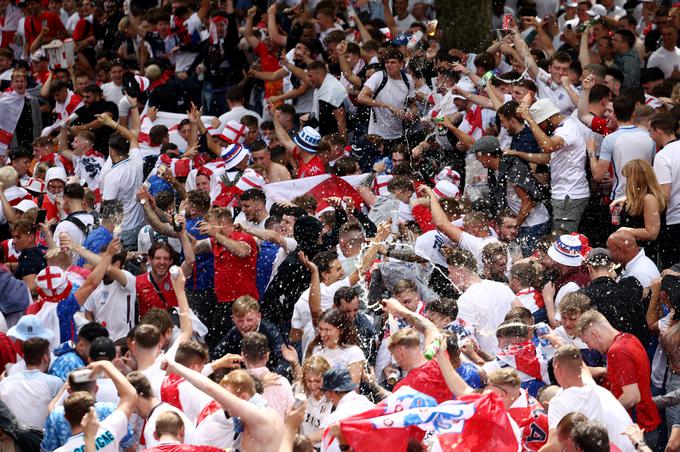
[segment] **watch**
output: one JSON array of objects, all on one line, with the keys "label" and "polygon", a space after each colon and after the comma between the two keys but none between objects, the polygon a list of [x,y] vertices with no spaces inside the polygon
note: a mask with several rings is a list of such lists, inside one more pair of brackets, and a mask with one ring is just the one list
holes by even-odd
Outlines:
[{"label": "watch", "polygon": [[147,200],[145,199],[141,199],[139,202],[140,205],[144,206],[146,204]]},{"label": "watch", "polygon": [[638,450],[642,447],[646,447],[647,445],[643,438],[642,440],[637,441],[634,445],[635,449]]}]

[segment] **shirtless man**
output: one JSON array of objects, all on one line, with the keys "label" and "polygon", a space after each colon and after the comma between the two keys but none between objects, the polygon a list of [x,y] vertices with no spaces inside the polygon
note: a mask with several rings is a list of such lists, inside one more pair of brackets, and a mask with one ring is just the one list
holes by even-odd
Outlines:
[{"label": "shirtless man", "polygon": [[278,452],[284,431],[283,419],[272,409],[259,407],[240,398],[206,377],[171,360],[163,361],[161,366],[166,372],[179,375],[199,389],[212,397],[226,410],[233,416],[239,416],[244,424],[244,428],[241,445],[244,452]]},{"label": "shirtless man", "polygon": [[271,153],[266,145],[261,148],[254,147],[251,151],[251,155],[253,159],[253,163],[261,165],[267,170],[267,182],[270,183],[289,180],[291,179],[290,172],[282,165],[271,160]]}]

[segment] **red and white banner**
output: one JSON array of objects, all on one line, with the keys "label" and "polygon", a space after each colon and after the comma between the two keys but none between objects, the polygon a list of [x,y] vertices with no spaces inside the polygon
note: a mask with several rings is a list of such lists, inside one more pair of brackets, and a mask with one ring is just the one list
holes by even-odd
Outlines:
[{"label": "red and white banner", "polygon": [[325,209],[330,206],[326,200],[328,197],[338,197],[342,198],[348,196],[352,198],[356,207],[359,207],[363,202],[362,198],[354,188],[352,184],[337,176],[326,174],[322,175],[309,177],[287,181],[266,184],[262,188],[266,195],[268,207],[275,202],[288,202],[298,196],[306,194],[312,195],[318,201],[317,213]]},{"label": "red and white banner", "polygon": [[[177,145],[180,150],[184,151],[187,147],[187,141],[179,134],[179,123],[183,120],[188,118],[187,114],[182,114],[159,111],[156,115],[155,121],[151,121],[147,115],[142,116],[141,129],[139,133],[138,139],[140,143],[140,149],[145,156],[145,150],[150,144],[150,140],[149,133],[152,127],[158,125],[163,125],[167,127],[169,131],[169,141]],[[215,116],[202,116],[201,119],[207,130],[213,129],[211,123]],[[154,154],[157,155],[160,150],[159,146]]]},{"label": "red and white banner", "polygon": [[13,91],[0,93],[0,117],[0,154],[5,154],[6,151],[10,144],[19,118],[23,110],[25,95],[20,95]]},{"label": "red and white banner", "polygon": [[539,353],[535,345],[530,340],[520,344],[513,344],[507,347],[498,354],[497,359],[506,365],[515,369],[523,382],[535,379],[540,380],[549,385],[549,379],[546,361],[539,357]]},{"label": "red and white banner", "polygon": [[[414,439],[420,442],[427,433],[434,436],[433,450],[448,451],[468,451],[491,450],[495,452],[516,452],[519,446],[516,434],[500,397],[492,393],[466,395],[454,401],[448,401],[438,405],[432,405],[432,398],[409,388],[402,388],[374,408],[340,422],[340,429],[345,440],[355,451],[386,450],[406,450],[409,440]],[[324,441],[330,442],[330,435],[328,429],[324,434]]]}]

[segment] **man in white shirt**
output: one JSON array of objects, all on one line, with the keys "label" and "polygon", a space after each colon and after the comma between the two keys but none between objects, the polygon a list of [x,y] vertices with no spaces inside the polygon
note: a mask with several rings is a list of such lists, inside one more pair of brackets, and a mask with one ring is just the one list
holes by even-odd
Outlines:
[{"label": "man in white shirt", "polygon": [[358,282],[358,275],[357,271],[346,277],[342,266],[335,250],[329,250],[316,255],[311,263],[307,258],[301,259],[303,264],[309,269],[312,274],[310,287],[302,293],[295,305],[291,322],[291,329],[290,336],[292,341],[302,341],[303,358],[307,347],[316,334],[315,327],[321,313],[333,306],[335,292],[342,287],[350,287]]},{"label": "man in white shirt", "polygon": [[[136,192],[143,181],[143,162],[136,135],[126,128],[118,125],[108,114],[104,113],[99,118],[105,126],[110,127],[121,133],[112,135],[109,141],[109,155],[110,163],[107,170],[103,170],[101,178],[102,186],[102,200],[117,199],[123,203],[124,211],[124,219],[121,226],[122,230],[121,238],[124,246],[132,248],[136,247],[138,234],[144,222],[144,212],[141,204],[145,200],[139,201],[135,198]],[[133,107],[130,114],[138,114]]]},{"label": "man in white shirt", "polygon": [[654,171],[662,190],[668,201],[666,209],[666,225],[662,228],[659,238],[664,245],[660,250],[661,268],[666,269],[680,261],[680,141],[676,140],[675,132],[676,120],[674,115],[670,113],[659,113],[652,118],[649,125],[650,135],[661,150],[656,155],[654,161]]},{"label": "man in white shirt", "polygon": [[499,351],[496,329],[504,320],[505,315],[512,307],[523,306],[506,284],[488,280],[482,280],[477,273],[477,263],[470,251],[460,250],[454,250],[447,259],[449,276],[454,286],[464,293],[458,298],[459,316],[474,333],[480,348],[491,356],[495,356]]},{"label": "man in white shirt", "polygon": [[409,13],[409,0],[393,0],[392,12],[399,32],[404,33],[408,31],[413,23],[417,21],[415,17]]},{"label": "man in white shirt", "polygon": [[[586,144],[580,129],[579,120],[571,116],[565,117],[550,99],[540,99],[528,109],[523,104],[519,107],[518,112],[530,128],[541,150],[541,154],[533,154],[524,152],[515,154],[532,163],[549,163],[551,175],[551,196],[553,208],[554,227],[563,229],[569,232],[575,232],[578,228],[583,213],[588,203],[590,192],[586,176],[585,166],[586,162]],[[551,127],[554,131],[553,135],[548,137],[547,132]]]},{"label": "man in white shirt", "polygon": [[565,88],[561,86],[563,78],[567,76],[572,60],[568,53],[561,51],[556,52],[551,56],[547,72],[538,67],[527,46],[521,38],[519,32],[515,36],[515,48],[519,50],[522,55],[528,61],[528,73],[536,82],[538,90],[538,99],[549,99],[555,107],[556,106],[562,115],[568,116],[574,111],[576,107],[571,100]]},{"label": "man in white shirt", "polygon": [[626,179],[622,172],[625,165],[632,160],[641,159],[652,165],[656,152],[656,145],[646,130],[636,126],[633,120],[633,115],[636,105],[636,100],[631,96],[619,96],[613,100],[613,108],[618,124],[618,129],[604,138],[602,142],[599,157],[595,157],[595,149],[588,149],[590,166],[593,178],[597,182],[601,181],[608,174],[610,165],[614,168],[614,178],[611,199],[617,199],[625,195],[626,185]]},{"label": "man in white shirt", "polygon": [[673,24],[669,23],[662,28],[661,36],[662,38],[662,46],[651,54],[647,64],[647,68],[655,67],[659,67],[664,73],[665,78],[668,78],[680,76],[680,49],[676,45],[678,38],[678,32],[676,28]]},{"label": "man in white shirt", "polygon": [[607,241],[607,247],[610,252],[613,262],[625,266],[619,278],[634,277],[639,281],[643,288],[650,287],[653,281],[659,278],[660,274],[656,265],[650,258],[646,256],[644,250],[638,246],[635,238],[630,232],[620,230],[610,235]]},{"label": "man in white shirt", "polygon": [[[136,277],[122,268],[126,258],[126,251],[113,256],[112,260],[102,281],[85,303],[86,316],[89,320],[98,322],[106,326],[110,338],[114,341],[127,335],[134,325],[136,296]],[[86,250],[81,245],[74,250],[95,266],[100,260],[99,256]]]},{"label": "man in white shirt", "polygon": [[560,451],[560,446],[556,427],[563,417],[572,412],[580,412],[590,419],[603,423],[607,429],[610,441],[624,452],[632,452],[636,450],[624,434],[627,427],[632,424],[632,420],[625,409],[609,391],[595,384],[589,374],[583,374],[583,364],[579,349],[573,345],[564,345],[557,349],[553,361],[555,377],[562,389],[550,402],[548,410],[549,435],[548,441],[542,450],[547,452]]},{"label": "man in white shirt", "polygon": [[42,429],[49,413],[48,406],[51,401],[57,394],[63,384],[61,378],[46,374],[51,360],[50,351],[50,344],[48,340],[40,338],[32,338],[23,342],[22,346],[26,365],[26,369],[20,372],[14,373],[0,382],[0,397],[18,418],[30,425],[37,428]]},{"label": "man in white shirt", "polygon": [[64,206],[68,216],[58,224],[54,232],[54,239],[59,247],[63,233],[74,243],[78,245],[82,244],[87,234],[96,227],[95,219],[93,215],[85,210],[83,201],[85,194],[84,189],[79,183],[72,183],[65,186],[64,193]]},{"label": "man in white shirt", "polygon": [[265,223],[269,215],[266,206],[266,195],[260,188],[251,188],[244,191],[240,196],[240,200],[241,212],[234,218],[234,224],[243,224],[248,227],[260,229],[265,229]]},{"label": "man in white shirt", "polygon": [[254,116],[258,120],[258,124],[262,122],[260,115],[253,111],[245,108],[243,105],[245,101],[245,97],[241,88],[237,87],[233,87],[226,94],[227,105],[230,110],[219,117],[220,125],[217,131],[221,133],[228,121],[234,121],[240,123],[241,118],[246,115]]},{"label": "man in white shirt", "polygon": [[101,87],[105,100],[112,102],[118,105],[124,96],[123,91],[123,81],[124,67],[121,61],[114,61],[111,65],[109,72],[110,81],[101,85]]},{"label": "man in white shirt", "polygon": [[[415,84],[412,77],[402,71],[404,63],[402,54],[398,51],[388,51],[385,56],[385,71],[379,71],[373,74],[366,82],[357,99],[358,103],[371,107],[371,112],[368,133],[381,136],[383,140],[394,141],[400,139],[403,135],[402,119],[405,115],[405,103],[408,98],[413,96]],[[386,148],[390,147],[386,143]]]},{"label": "man in white shirt", "polygon": [[[357,386],[352,380],[348,369],[344,368],[333,368],[326,371],[323,375],[322,389],[327,399],[331,401],[335,407],[334,411],[323,419],[320,426],[320,432],[322,432],[337,422],[368,410],[374,406],[366,397],[355,392]],[[337,438],[329,437],[322,442],[321,452],[340,452],[339,444]]]},{"label": "man in white shirt", "polygon": [[[211,398],[177,375],[172,374],[165,377],[161,386],[160,393],[160,398],[162,402],[168,403],[181,410],[192,422],[196,422],[198,416],[206,405],[211,402]],[[175,357],[177,362],[191,369],[201,372],[208,361],[208,354],[204,346],[197,342],[193,341],[190,341],[179,344]]]},{"label": "man in white shirt", "polygon": [[[126,435],[130,418],[133,412],[137,395],[135,389],[110,361],[96,361],[88,366],[92,371],[92,375],[96,376],[101,372],[105,373],[113,382],[120,397],[120,401],[115,411],[101,422],[95,441],[98,451],[107,452],[117,452],[122,438]],[[95,400],[88,392],[77,392],[68,396],[64,403],[64,413],[71,427],[72,435],[63,447],[58,448],[56,452],[77,452],[84,450],[84,437],[81,425],[82,418],[93,409]]]}]

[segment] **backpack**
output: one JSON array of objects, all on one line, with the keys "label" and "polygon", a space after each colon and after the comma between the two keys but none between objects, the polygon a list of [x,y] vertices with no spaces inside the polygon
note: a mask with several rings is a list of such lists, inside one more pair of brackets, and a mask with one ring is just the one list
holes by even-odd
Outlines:
[{"label": "backpack", "polygon": [[538,180],[525,162],[518,160],[514,160],[518,157],[513,158],[503,157],[499,166],[498,175],[498,181],[505,187],[507,180],[507,172],[512,167],[513,161],[519,161],[527,166],[527,175],[523,179],[523,183],[519,184],[527,193],[531,197],[534,202],[541,202],[550,199],[551,195],[551,190],[550,183],[544,183]]},{"label": "backpack", "polygon": [[91,232],[99,227],[99,219],[97,215],[92,215],[94,222],[89,225],[84,225],[86,224],[75,215],[83,213],[89,213],[84,211],[70,213],[63,221],[68,221],[70,222],[80,229],[84,236],[86,236]]},{"label": "backpack", "polygon": [[[382,70],[382,79],[379,85],[373,94],[373,99],[376,99],[379,93],[384,89],[387,84],[389,77],[386,70]],[[402,69],[400,72],[401,77],[407,88],[407,94],[411,88],[406,72]],[[374,114],[373,116],[373,121],[377,120]]]}]

